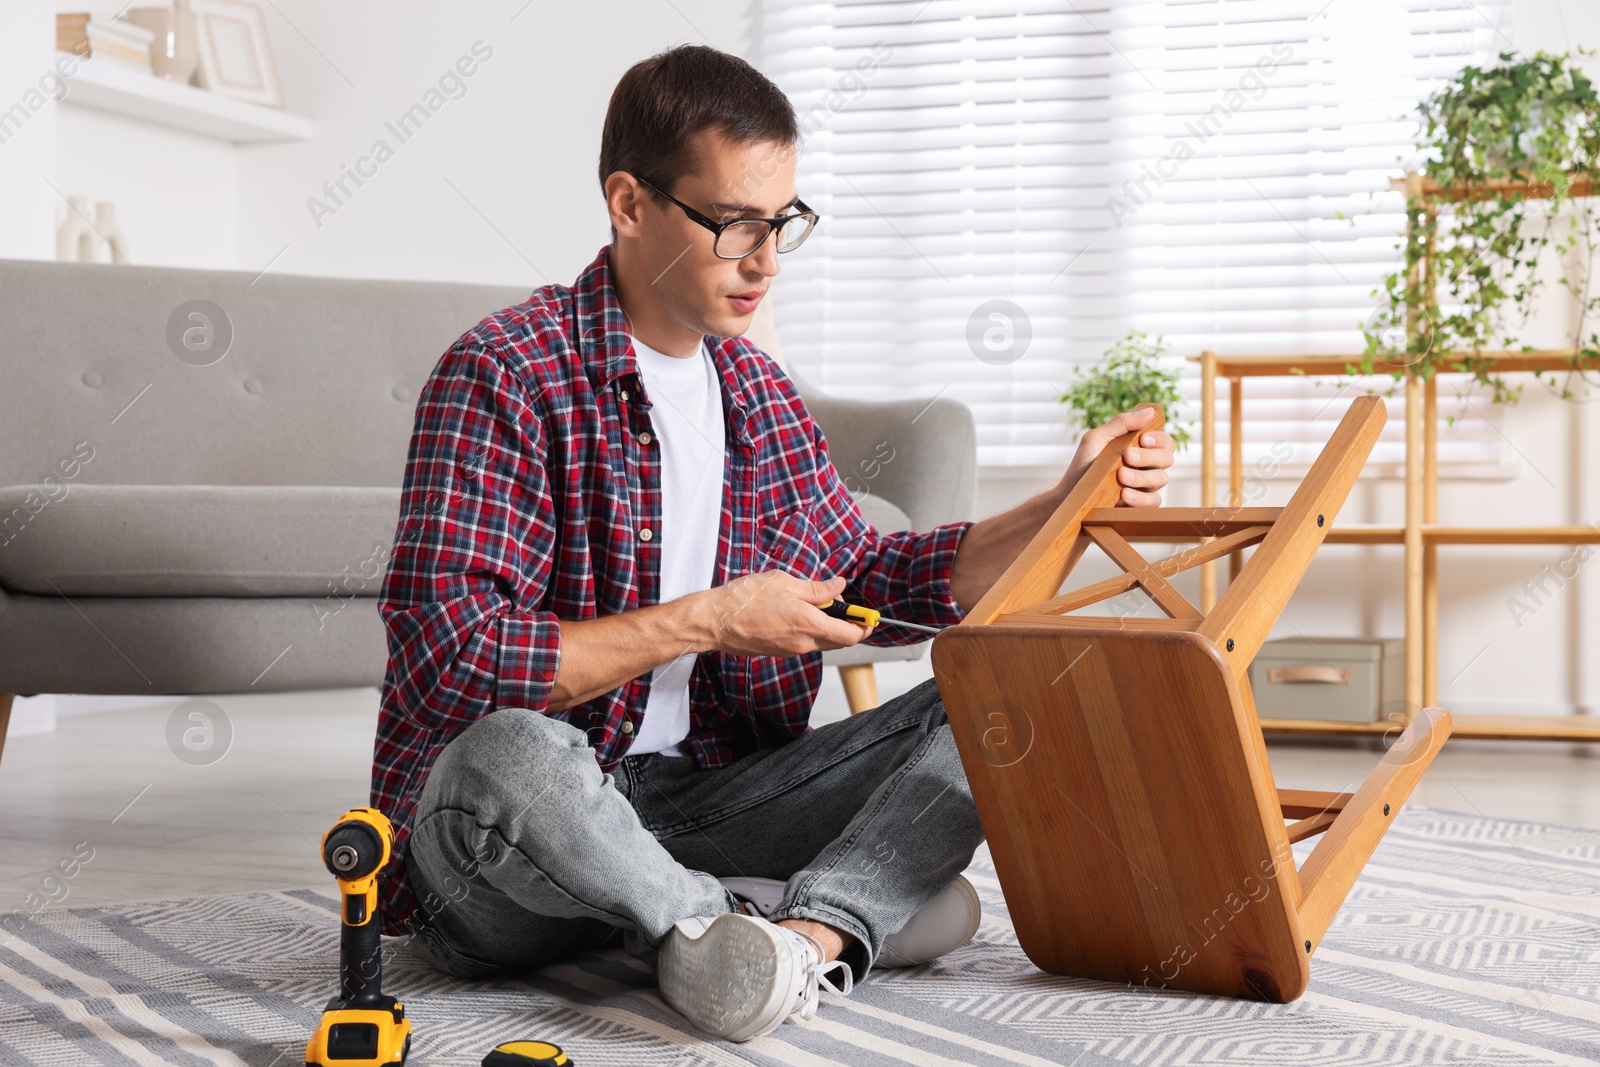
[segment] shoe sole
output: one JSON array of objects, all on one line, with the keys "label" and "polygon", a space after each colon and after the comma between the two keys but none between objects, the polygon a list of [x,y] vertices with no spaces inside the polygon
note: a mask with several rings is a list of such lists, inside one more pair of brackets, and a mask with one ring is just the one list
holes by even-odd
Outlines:
[{"label": "shoe sole", "polygon": [[693,939],[675,928],[662,942],[657,969],[658,985],[664,999],[693,1025],[708,1034],[735,1041],[745,1041],[777,1029],[792,1006],[798,987],[797,965],[786,941],[766,921],[732,913],[717,916],[702,935]]}]

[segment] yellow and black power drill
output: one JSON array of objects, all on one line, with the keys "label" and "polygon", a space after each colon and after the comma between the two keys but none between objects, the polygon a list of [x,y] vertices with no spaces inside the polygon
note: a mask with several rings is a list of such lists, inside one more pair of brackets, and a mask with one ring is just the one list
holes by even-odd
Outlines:
[{"label": "yellow and black power drill", "polygon": [[306,1050],[306,1067],[384,1067],[405,1062],[410,1047],[411,1025],[402,1006],[394,997],[381,994],[381,941],[377,902],[377,874],[390,860],[394,835],[390,821],[378,810],[364,807],[350,810],[325,834],[322,844],[323,862],[339,883],[341,893],[340,994],[329,1002]]}]

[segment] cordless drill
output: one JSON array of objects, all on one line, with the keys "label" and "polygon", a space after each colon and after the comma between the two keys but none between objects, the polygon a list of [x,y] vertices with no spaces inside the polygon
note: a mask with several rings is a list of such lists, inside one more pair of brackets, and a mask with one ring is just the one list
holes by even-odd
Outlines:
[{"label": "cordless drill", "polygon": [[392,823],[378,810],[364,807],[349,810],[322,838],[323,862],[339,883],[341,896],[340,994],[329,1002],[308,1045],[305,1060],[307,1067],[381,1067],[404,1063],[410,1048],[411,1024],[397,999],[381,994],[381,942],[377,903],[377,874],[389,861],[393,843]]}]

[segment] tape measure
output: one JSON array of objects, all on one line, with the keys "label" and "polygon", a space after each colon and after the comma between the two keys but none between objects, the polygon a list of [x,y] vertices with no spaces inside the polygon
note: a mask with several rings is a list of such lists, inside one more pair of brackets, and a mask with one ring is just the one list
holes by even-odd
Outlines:
[{"label": "tape measure", "polygon": [[567,1067],[572,1062],[559,1047],[549,1042],[534,1040],[520,1040],[501,1044],[492,1049],[481,1062],[482,1067]]}]

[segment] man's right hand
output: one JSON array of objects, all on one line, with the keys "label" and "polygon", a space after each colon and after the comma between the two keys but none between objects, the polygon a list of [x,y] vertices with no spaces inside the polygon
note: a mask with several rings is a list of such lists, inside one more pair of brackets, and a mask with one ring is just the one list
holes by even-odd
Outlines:
[{"label": "man's right hand", "polygon": [[786,656],[851,646],[872,633],[864,624],[838,619],[823,613],[817,606],[840,596],[847,582],[842,575],[819,581],[798,578],[778,569],[744,575],[720,587],[694,594],[701,599],[702,625],[708,628],[706,644],[712,649],[735,655]]}]

